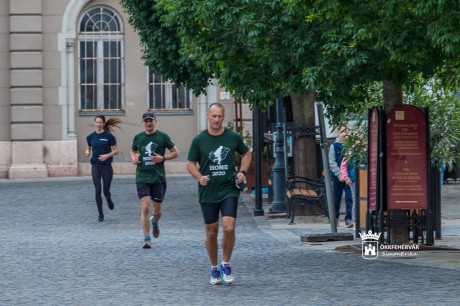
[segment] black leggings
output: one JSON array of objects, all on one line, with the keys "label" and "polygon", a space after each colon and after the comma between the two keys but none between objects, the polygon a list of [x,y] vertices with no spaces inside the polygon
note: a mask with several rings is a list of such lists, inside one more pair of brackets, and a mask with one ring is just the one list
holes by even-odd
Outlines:
[{"label": "black leggings", "polygon": [[97,207],[99,214],[103,214],[102,203],[102,198],[101,194],[102,190],[101,178],[102,178],[103,188],[103,192],[105,197],[107,201],[111,200],[111,196],[110,189],[113,176],[113,170],[111,164],[100,165],[102,164],[92,164],[92,177],[95,188],[95,196]]}]

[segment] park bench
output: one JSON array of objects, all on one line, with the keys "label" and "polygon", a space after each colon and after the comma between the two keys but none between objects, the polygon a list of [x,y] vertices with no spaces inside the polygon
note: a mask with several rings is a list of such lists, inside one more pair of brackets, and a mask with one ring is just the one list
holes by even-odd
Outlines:
[{"label": "park bench", "polygon": [[314,214],[323,214],[327,216],[327,206],[325,194],[325,190],[324,177],[316,179],[298,176],[290,176],[286,182],[286,192],[288,212],[288,218],[291,218],[290,224],[294,224],[295,212],[294,205],[302,205],[308,208]]}]

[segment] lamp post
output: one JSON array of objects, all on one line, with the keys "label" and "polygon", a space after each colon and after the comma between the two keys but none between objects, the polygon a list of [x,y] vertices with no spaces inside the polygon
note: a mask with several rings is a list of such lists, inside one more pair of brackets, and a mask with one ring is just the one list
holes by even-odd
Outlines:
[{"label": "lamp post", "polygon": [[282,98],[278,98],[276,101],[276,116],[277,122],[276,126],[275,149],[275,162],[273,166],[273,183],[274,199],[272,203],[272,207],[269,209],[270,213],[277,213],[286,212],[285,183],[286,185],[285,169],[284,146],[283,127],[282,122],[283,111],[282,102]]},{"label": "lamp post", "polygon": [[263,129],[261,120],[262,114],[260,108],[253,109],[253,131],[254,139],[255,163],[255,199],[255,203],[254,216],[264,216],[264,211],[262,205],[262,164],[261,159],[262,155],[262,151]]}]

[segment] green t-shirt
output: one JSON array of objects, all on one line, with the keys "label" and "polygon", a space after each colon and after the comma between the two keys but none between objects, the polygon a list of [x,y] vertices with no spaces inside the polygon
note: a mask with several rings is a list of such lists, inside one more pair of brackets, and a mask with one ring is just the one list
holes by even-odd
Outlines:
[{"label": "green t-shirt", "polygon": [[161,131],[157,130],[152,134],[148,134],[144,131],[136,135],[133,140],[132,149],[133,151],[137,151],[140,155],[141,163],[137,164],[136,175],[136,183],[150,183],[148,184],[162,183],[166,182],[164,162],[156,164],[149,158],[155,153],[164,156],[167,148],[169,150],[175,146],[174,144],[168,135]]},{"label": "green t-shirt", "polygon": [[235,185],[236,167],[235,152],[242,155],[248,152],[249,148],[243,141],[240,135],[233,131],[226,128],[222,134],[217,136],[210,135],[207,130],[203,131],[194,138],[191,144],[188,156],[188,160],[194,162],[198,162],[199,166],[199,170],[203,176],[209,175],[210,180],[206,186],[199,185],[199,203],[210,203],[219,202],[227,198],[239,196],[239,191]]}]

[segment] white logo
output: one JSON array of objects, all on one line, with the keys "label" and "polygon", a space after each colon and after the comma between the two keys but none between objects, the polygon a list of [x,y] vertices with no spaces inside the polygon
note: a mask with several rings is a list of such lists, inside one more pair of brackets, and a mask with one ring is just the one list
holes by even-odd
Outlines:
[{"label": "white logo", "polygon": [[152,156],[155,151],[155,149],[159,146],[156,144],[151,142],[145,146],[144,149],[145,150],[144,154],[146,154],[148,156]]},{"label": "white logo", "polygon": [[378,258],[378,251],[379,247],[378,243],[381,233],[374,233],[370,230],[369,229],[368,233],[360,234],[362,241],[362,256],[364,259],[368,259],[370,260]]},{"label": "white logo", "polygon": [[225,160],[226,157],[230,149],[222,146],[219,146],[219,147],[216,151],[209,153],[209,158],[212,162],[216,162],[220,165],[223,160]]}]

